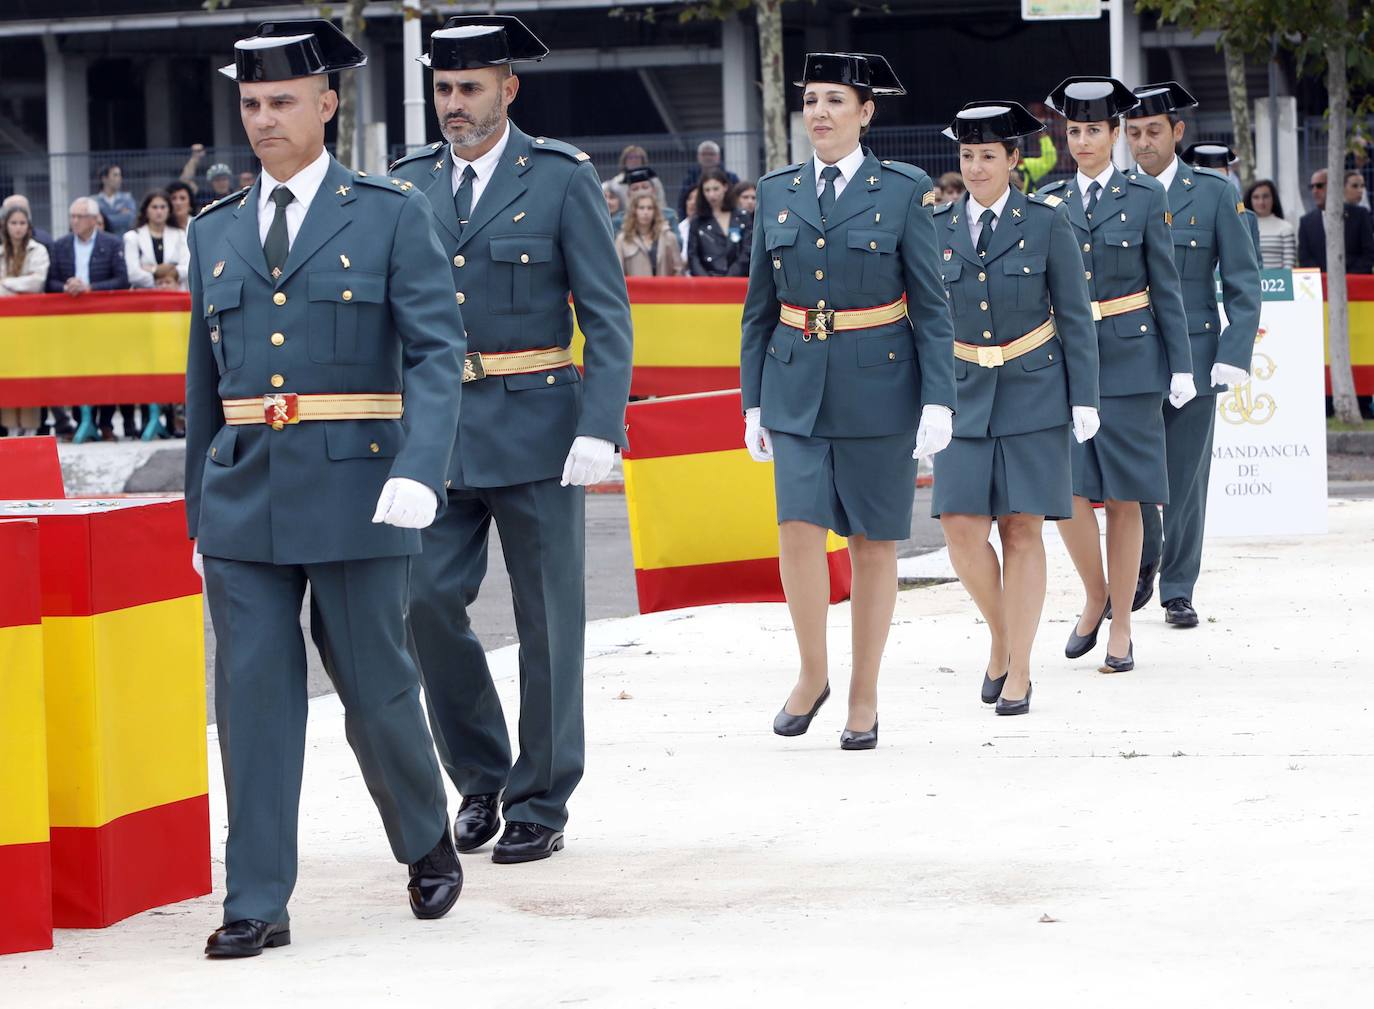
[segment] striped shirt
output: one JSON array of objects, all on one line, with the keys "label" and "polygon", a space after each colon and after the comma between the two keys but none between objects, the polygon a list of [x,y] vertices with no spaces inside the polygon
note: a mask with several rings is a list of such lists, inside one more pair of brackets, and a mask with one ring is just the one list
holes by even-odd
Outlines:
[{"label": "striped shirt", "polygon": [[1297,243],[1295,227],[1290,223],[1273,215],[1258,217],[1261,267],[1267,269],[1295,267],[1297,258],[1296,251]]}]

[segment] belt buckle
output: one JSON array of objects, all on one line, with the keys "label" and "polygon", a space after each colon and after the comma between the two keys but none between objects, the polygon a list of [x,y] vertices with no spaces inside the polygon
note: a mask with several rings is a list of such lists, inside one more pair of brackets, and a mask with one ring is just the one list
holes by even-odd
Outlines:
[{"label": "belt buckle", "polygon": [[978,366],[986,368],[992,368],[1001,367],[1005,362],[1003,348],[999,345],[977,347]]},{"label": "belt buckle", "polygon": [[265,420],[273,429],[279,431],[289,424],[295,424],[300,423],[297,394],[265,394],[263,400]]},{"label": "belt buckle", "polygon": [[464,384],[485,378],[486,374],[480,353],[474,352],[465,355],[463,368],[462,383]]},{"label": "belt buckle", "polygon": [[807,309],[805,315],[805,333],[817,336],[827,336],[835,332],[835,311],[831,309]]}]

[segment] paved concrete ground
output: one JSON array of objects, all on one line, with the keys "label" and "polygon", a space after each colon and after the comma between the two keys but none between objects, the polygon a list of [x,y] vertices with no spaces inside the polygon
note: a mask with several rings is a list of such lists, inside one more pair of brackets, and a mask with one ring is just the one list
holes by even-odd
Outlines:
[{"label": "paved concrete ground", "polygon": [[[1060,651],[1079,599],[1063,551],[1050,550],[1050,592],[1036,654],[1034,712],[1002,720],[977,701],[986,638],[959,584],[902,592],[883,676],[881,746],[871,753],[840,752],[849,607],[831,610],[836,695],[804,738],[780,740],[768,728],[795,675],[795,650],[783,605],[716,607],[592,624],[587,675],[588,774],[574,799],[567,849],[545,863],[503,868],[480,854],[465,857],[466,892],[446,920],[418,923],[405,908],[402,869],[393,863],[347,745],[336,698],[312,700],[292,945],[245,963],[205,963],[199,956],[204,937],[219,921],[225,812],[219,774],[210,774],[216,894],[138,916],[104,931],[58,933],[56,951],[0,958],[2,1003],[26,1009],[214,1004],[316,1007],[448,1004],[631,1007],[906,1005],[1073,1007],[1342,1007],[1367,1003],[1374,967],[1367,951],[1374,938],[1374,816],[1368,601],[1374,593],[1374,503],[1332,501],[1327,537],[1213,542],[1205,559],[1200,629],[1168,630],[1153,607],[1135,624],[1136,672],[1100,676],[1100,651],[1072,663]],[[515,713],[514,648],[492,653],[507,713]]]}]

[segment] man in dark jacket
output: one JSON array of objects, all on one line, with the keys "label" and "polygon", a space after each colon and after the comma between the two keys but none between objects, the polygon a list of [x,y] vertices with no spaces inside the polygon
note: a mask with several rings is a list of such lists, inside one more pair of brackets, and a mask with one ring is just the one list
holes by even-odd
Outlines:
[{"label": "man in dark jacket", "polygon": [[[1298,238],[1298,266],[1303,267],[1315,267],[1325,272],[1327,268],[1325,228],[1323,218],[1328,175],[1326,169],[1322,169],[1313,174],[1310,186],[1317,207],[1300,219]],[[1345,244],[1347,273],[1374,273],[1374,218],[1366,208],[1347,200],[1344,207]]]},{"label": "man in dark jacket", "polygon": [[[687,217],[686,205],[689,192],[697,186],[704,171],[710,168],[723,168],[721,149],[719,144],[711,140],[705,140],[699,144],[697,151],[697,163],[688,170],[682,181],[677,201],[677,215],[680,220]],[[738,176],[729,171],[724,170],[732,186],[738,183]]]}]

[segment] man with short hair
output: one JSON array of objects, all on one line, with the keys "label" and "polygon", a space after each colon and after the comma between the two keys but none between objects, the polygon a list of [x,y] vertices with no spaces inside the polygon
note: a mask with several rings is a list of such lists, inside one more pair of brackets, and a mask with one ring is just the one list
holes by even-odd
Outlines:
[{"label": "man with short hair", "polygon": [[689,192],[697,186],[702,174],[706,169],[718,167],[723,169],[732,187],[739,182],[738,176],[723,168],[720,144],[712,140],[704,140],[697,147],[697,164],[691,167],[684,176],[681,184],[677,202],[677,213],[680,219],[687,217],[686,204]]},{"label": "man with short hair", "polygon": [[[1328,177],[1327,169],[1320,169],[1311,176],[1310,187],[1315,207],[1300,218],[1298,232],[1298,267],[1314,268],[1327,272],[1326,238],[1324,217]],[[1343,213],[1347,273],[1374,273],[1374,216],[1357,202],[1358,196],[1348,191],[1351,187],[1347,187],[1347,191],[1343,191],[1344,202]],[[1358,172],[1348,172],[1345,181],[1360,177]]]},{"label": "man with short hair", "polygon": [[231,192],[232,178],[232,171],[226,163],[216,163],[207,170],[208,191],[203,190],[197,192],[197,207],[202,208],[223,198]]}]

